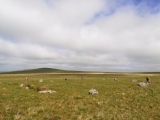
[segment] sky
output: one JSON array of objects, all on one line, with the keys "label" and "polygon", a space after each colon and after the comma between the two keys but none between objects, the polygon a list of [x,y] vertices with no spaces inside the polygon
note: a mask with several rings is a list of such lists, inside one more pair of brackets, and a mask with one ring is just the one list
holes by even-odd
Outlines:
[{"label": "sky", "polygon": [[39,68],[54,68],[66,70],[95,71],[112,72],[154,72],[160,71],[160,0],[0,0],[0,71],[8,71]]}]

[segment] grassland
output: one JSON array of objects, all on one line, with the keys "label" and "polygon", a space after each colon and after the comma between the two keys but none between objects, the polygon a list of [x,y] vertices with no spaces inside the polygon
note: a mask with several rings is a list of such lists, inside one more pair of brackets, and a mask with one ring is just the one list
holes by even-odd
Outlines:
[{"label": "grassland", "polygon": [[[48,73],[50,74],[44,73],[39,74],[37,73],[30,74],[0,74],[0,120],[160,120],[160,73],[109,73],[103,74],[71,73],[62,73],[56,74]],[[37,93],[37,91],[33,89],[28,90],[20,87],[20,83],[24,83],[25,77],[28,77],[29,84],[33,84],[35,88],[41,86],[46,86],[50,89],[57,91],[56,93],[50,94],[43,94]],[[152,84],[147,87],[138,87],[137,84],[138,82],[145,81],[145,76],[150,76]],[[98,90],[99,94],[97,95],[88,95],[88,91],[92,88]],[[42,83],[38,83],[39,79],[43,79],[45,81]],[[134,79],[138,79],[136,83],[130,81]],[[114,77],[121,81],[113,81]],[[66,82],[65,78],[69,78]],[[80,78],[83,76],[83,79]]]}]

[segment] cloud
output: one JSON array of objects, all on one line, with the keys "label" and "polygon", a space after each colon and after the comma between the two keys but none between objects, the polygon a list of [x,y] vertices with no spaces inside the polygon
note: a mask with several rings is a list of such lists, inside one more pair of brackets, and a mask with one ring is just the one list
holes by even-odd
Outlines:
[{"label": "cloud", "polygon": [[14,0],[16,1],[8,0],[0,0],[0,52],[0,62],[3,67],[0,70],[0,71],[9,70],[15,66],[15,69],[20,69],[42,67],[54,67],[63,69],[105,71],[159,71],[160,63],[159,50],[160,52],[160,33],[159,35],[160,27],[160,18],[159,9],[160,3],[155,1],[152,3],[148,1],[136,1],[130,0],[127,2],[123,0],[118,1],[116,0],[66,0],[30,0],[26,1],[22,0]]}]

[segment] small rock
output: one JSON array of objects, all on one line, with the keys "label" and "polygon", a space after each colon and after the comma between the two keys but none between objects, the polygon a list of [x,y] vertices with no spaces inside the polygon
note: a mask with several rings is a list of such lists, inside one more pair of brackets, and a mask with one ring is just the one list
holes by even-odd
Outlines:
[{"label": "small rock", "polygon": [[24,84],[20,84],[20,87],[24,87]]},{"label": "small rock", "polygon": [[26,89],[29,89],[29,87],[26,87]]},{"label": "small rock", "polygon": [[150,83],[141,82],[137,84],[139,85],[137,86],[145,87],[143,86],[148,86],[149,84]]},{"label": "small rock", "polygon": [[98,94],[98,91],[95,89],[90,89],[89,92],[89,94]]},{"label": "small rock", "polygon": [[42,94],[47,93],[55,93],[57,91],[51,90],[46,90],[42,91],[40,91],[38,92]]},{"label": "small rock", "polygon": [[40,79],[39,82],[42,83],[43,81],[43,79]]}]

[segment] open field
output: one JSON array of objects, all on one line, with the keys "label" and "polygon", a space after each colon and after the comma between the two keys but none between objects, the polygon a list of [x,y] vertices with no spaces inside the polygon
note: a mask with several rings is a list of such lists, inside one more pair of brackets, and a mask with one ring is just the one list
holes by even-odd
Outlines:
[{"label": "open field", "polygon": [[[90,74],[80,73],[82,74],[74,73],[75,74],[63,73],[56,74],[48,73],[50,74],[44,73],[38,74],[32,73],[34,74],[0,74],[0,89],[1,87],[0,96],[0,120],[160,120],[160,73],[122,73]],[[26,77],[28,77],[29,84],[34,85],[35,88],[41,86],[45,86],[48,88],[56,91],[56,93],[49,94],[41,94],[33,89],[29,89],[21,88],[20,84],[24,83]],[[142,87],[136,86],[138,82],[145,82],[146,75],[150,77],[152,83],[147,87]],[[95,95],[88,95],[88,91],[92,88],[98,90],[99,94]],[[40,78],[44,80],[44,83],[39,83]],[[113,81],[114,77],[121,81]],[[135,78],[137,82],[131,82]],[[69,80],[64,80],[67,78]],[[83,79],[80,78],[83,76]]]}]

